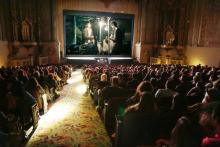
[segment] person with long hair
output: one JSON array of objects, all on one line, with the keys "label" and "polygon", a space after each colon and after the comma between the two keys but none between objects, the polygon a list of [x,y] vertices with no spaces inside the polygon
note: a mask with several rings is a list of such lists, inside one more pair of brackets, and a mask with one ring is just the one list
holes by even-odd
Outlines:
[{"label": "person with long hair", "polygon": [[40,112],[43,111],[44,106],[43,105],[43,95],[45,95],[45,92],[41,85],[40,85],[36,79],[37,78],[30,78],[28,82],[27,81],[26,90],[36,99]]},{"label": "person with long hair", "polygon": [[153,88],[152,84],[148,81],[143,81],[137,86],[135,94],[130,98],[127,100],[127,104],[128,106],[131,105],[138,103],[140,101],[140,97],[143,92],[146,92],[153,93]]},{"label": "person with long hair", "polygon": [[151,116],[158,116],[159,114],[159,109],[156,103],[155,98],[153,94],[149,92],[145,92],[141,93],[140,99],[138,103],[130,106],[126,108],[125,113],[131,113],[129,112],[144,114]]},{"label": "person with long hair", "polygon": [[203,138],[202,145],[202,147],[219,147],[220,145],[220,103],[218,102],[212,111],[211,116],[209,120],[213,126],[215,130],[214,131],[214,135],[210,136],[205,136],[207,137]]}]

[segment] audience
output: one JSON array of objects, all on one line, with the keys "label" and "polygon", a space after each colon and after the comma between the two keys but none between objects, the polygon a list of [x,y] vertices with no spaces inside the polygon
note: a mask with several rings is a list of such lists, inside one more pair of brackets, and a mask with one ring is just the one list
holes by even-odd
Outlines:
[{"label": "audience", "polygon": [[155,92],[155,97],[157,102],[160,107],[167,107],[169,108],[171,106],[172,98],[177,92],[176,93],[175,88],[174,81],[172,80],[167,80],[165,85],[165,89],[158,89],[156,93]]},{"label": "audience", "polygon": [[[220,99],[220,72],[219,68],[212,68],[204,66],[156,65],[116,65],[112,64],[108,65],[85,65],[82,67],[84,80],[88,85],[88,91],[93,96],[94,104],[99,108],[98,110],[103,111],[104,103],[114,98],[125,98],[122,105],[126,107],[123,113],[128,114],[146,114],[146,116],[156,116],[159,122],[155,122],[156,128],[151,128],[150,130],[154,132],[155,138],[151,143],[161,145],[165,144],[174,147],[195,147],[199,146],[208,147],[215,147],[220,146],[220,107],[219,103]],[[59,92],[66,83],[71,74],[72,68],[70,65],[52,65],[50,66],[22,67],[16,67],[0,68],[0,75],[0,138],[6,138],[9,132],[8,127],[8,119],[12,116],[23,123],[29,122],[31,118],[31,111],[30,109],[33,104],[36,104],[41,112],[44,108],[45,94],[46,96],[46,101],[51,102],[55,100],[59,96]],[[149,126],[145,133],[149,134]],[[140,141],[135,145],[141,145]],[[169,131],[164,131],[161,127]]]},{"label": "audience", "polygon": [[[10,142],[13,142],[13,145],[20,146],[18,141],[16,145],[16,136],[20,136],[24,135],[24,130],[28,129],[29,125],[33,124],[32,111],[32,106],[37,105],[37,107],[40,111],[40,115],[43,115],[46,111],[47,107],[46,106],[47,101],[55,100],[59,96],[58,91],[61,90],[63,85],[67,83],[67,79],[70,77],[72,69],[71,65],[50,65],[46,66],[26,67],[4,67],[0,68],[0,141],[0,145],[6,146],[10,146]],[[36,114],[37,115],[38,110],[37,109]]]},{"label": "audience", "polygon": [[[219,121],[217,116],[219,116],[218,107],[214,107],[212,103],[218,103],[220,99],[220,72],[219,68],[211,68],[207,66],[203,66],[199,65],[195,66],[165,65],[117,65],[112,64],[108,65],[85,65],[83,66],[85,81],[93,74],[99,75],[106,74],[108,78],[107,82],[114,78],[114,82],[111,80],[111,86],[107,85],[100,88],[100,95],[98,95],[98,100],[103,98],[106,100],[115,96],[120,97],[133,90],[132,96],[127,98],[123,105],[126,105],[125,114],[134,113],[140,114],[145,113],[160,117],[157,123],[158,128],[152,128],[157,136],[154,141],[159,140],[169,139],[171,141],[165,141],[165,144],[169,144],[171,146],[193,146],[210,146],[219,143]],[[203,108],[207,107],[207,105],[211,105],[212,112],[204,113]],[[204,120],[204,116],[209,116],[206,125],[203,125],[202,120]],[[102,81],[98,78],[93,76],[93,81],[100,82]],[[95,85],[90,79],[89,85],[91,87]],[[206,132],[215,132],[215,134],[211,133],[212,134]],[[205,134],[208,136],[204,138]],[[207,129],[207,123],[209,127]],[[125,90],[120,90],[124,88]]]},{"label": "audience", "polygon": [[102,107],[104,106],[104,101],[107,101],[114,97],[119,97],[125,95],[125,91],[124,88],[120,87],[119,84],[119,80],[118,76],[113,76],[111,79],[111,85],[105,87],[100,91],[99,100],[98,99],[99,103],[99,106]]}]

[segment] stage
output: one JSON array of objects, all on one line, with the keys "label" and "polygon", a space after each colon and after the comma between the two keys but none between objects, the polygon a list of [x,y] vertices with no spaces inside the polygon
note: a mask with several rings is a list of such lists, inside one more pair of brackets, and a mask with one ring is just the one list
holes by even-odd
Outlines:
[{"label": "stage", "polygon": [[133,58],[131,57],[104,57],[96,56],[90,57],[80,56],[82,57],[78,56],[77,57],[75,56],[69,56],[65,57],[67,63],[75,64],[79,65],[86,64],[132,64],[133,62]]}]

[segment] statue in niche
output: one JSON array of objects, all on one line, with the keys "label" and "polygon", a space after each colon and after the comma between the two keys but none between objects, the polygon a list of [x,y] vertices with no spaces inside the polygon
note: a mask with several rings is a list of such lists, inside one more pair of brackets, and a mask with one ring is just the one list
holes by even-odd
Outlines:
[{"label": "statue in niche", "polygon": [[166,30],[165,33],[165,37],[166,45],[171,46],[173,43],[175,39],[175,36],[174,31],[170,25],[168,25]]},{"label": "statue in niche", "polygon": [[23,41],[31,41],[31,38],[32,34],[31,36],[32,31],[31,33],[31,27],[32,27],[30,22],[26,17],[25,20],[22,21],[21,29],[22,37]]}]

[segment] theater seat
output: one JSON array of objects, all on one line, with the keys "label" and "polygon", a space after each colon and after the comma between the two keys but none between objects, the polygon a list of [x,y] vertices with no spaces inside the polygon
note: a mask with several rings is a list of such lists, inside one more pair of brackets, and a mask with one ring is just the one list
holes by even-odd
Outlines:
[{"label": "theater seat", "polygon": [[154,129],[155,128],[157,127],[158,118],[143,114],[132,113],[128,113],[130,114],[126,114],[122,119],[120,116],[116,116],[116,122],[117,120],[116,129],[116,133],[115,146],[118,147],[134,147],[140,145],[145,145],[150,144],[153,142],[154,138],[157,134],[153,133],[155,132]]},{"label": "theater seat", "polygon": [[33,134],[33,133],[36,128],[37,128],[39,119],[39,109],[37,104],[32,104],[34,105],[30,106],[31,116],[28,116],[32,118],[28,119],[28,121],[22,123],[24,134],[25,136],[23,137],[28,138]]},{"label": "theater seat", "polygon": [[127,99],[127,97],[114,97],[116,98],[112,98],[107,102],[105,102],[103,113],[103,117],[105,126],[107,129],[108,130],[113,130],[116,124],[115,115],[122,115],[124,112],[125,107],[125,103]]},{"label": "theater seat", "polygon": [[35,129],[36,129],[38,125],[39,117],[39,109],[37,105],[38,104],[34,104],[34,106],[33,104],[31,108],[32,112],[32,122],[31,122],[34,130]]}]

